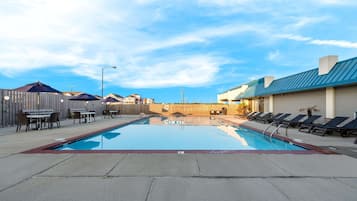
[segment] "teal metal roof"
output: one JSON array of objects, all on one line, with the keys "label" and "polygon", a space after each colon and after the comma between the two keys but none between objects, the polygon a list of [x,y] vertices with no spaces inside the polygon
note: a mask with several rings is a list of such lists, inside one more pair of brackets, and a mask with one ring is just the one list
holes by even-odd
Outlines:
[{"label": "teal metal roof", "polygon": [[316,89],[329,87],[333,87],[345,85],[357,84],[357,57],[338,62],[335,65],[328,74],[322,75],[318,75],[318,68],[307,71],[275,80],[271,84],[268,88],[266,88],[256,95],[258,96],[285,93]]},{"label": "teal metal roof", "polygon": [[244,85],[248,85],[248,87],[243,93],[239,94],[237,98],[239,99],[244,98],[248,98],[252,97],[259,96],[259,94],[264,93],[264,78],[259,78],[261,79],[254,80]]},{"label": "teal metal roof", "polygon": [[[277,94],[311,90],[329,87],[334,87],[346,85],[357,85],[357,57],[350,59],[338,62],[335,65],[328,74],[322,75],[318,75],[318,68],[310,70],[296,74],[282,78],[273,81],[268,88],[264,88],[264,78],[262,78],[248,82],[244,85],[248,85],[247,90],[240,94],[236,97],[237,99],[248,98]],[[235,88],[241,87],[241,85]],[[234,88],[229,90],[236,89]]]}]

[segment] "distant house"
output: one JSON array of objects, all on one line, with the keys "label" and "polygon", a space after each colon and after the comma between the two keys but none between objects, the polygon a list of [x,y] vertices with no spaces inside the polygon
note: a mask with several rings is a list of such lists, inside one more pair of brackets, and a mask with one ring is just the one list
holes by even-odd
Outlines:
[{"label": "distant house", "polygon": [[249,111],[270,112],[277,113],[281,112],[297,114],[308,109],[306,108],[314,108],[314,113],[324,116],[326,118],[332,118],[336,116],[346,116],[355,117],[357,113],[357,57],[338,62],[338,56],[326,56],[319,59],[319,67],[314,69],[277,79],[271,76],[267,76],[238,86],[217,95],[218,102],[223,103],[243,102],[248,105]]},{"label": "distant house", "polygon": [[132,94],[128,96],[123,99],[123,103],[126,104],[141,104],[141,99],[140,95],[136,94]]},{"label": "distant house", "polygon": [[153,104],[154,103],[154,99],[152,98],[143,98],[142,100],[142,104]]},{"label": "distant house", "polygon": [[126,104],[136,104],[136,100],[135,97],[129,96],[125,97],[124,96],[123,103]]}]

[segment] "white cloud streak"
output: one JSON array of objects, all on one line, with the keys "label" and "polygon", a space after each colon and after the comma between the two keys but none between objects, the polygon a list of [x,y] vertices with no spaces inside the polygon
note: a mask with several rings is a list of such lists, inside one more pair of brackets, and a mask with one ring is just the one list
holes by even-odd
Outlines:
[{"label": "white cloud streak", "polygon": [[357,42],[348,41],[344,40],[327,40],[315,39],[308,37],[298,35],[290,34],[278,34],[274,36],[278,38],[279,38],[305,42],[309,44],[325,46],[333,46],[343,48],[357,48]]},{"label": "white cloud streak", "polygon": [[[114,82],[120,80],[120,85],[129,88],[148,88],[184,86],[202,86],[211,83],[219,69],[219,65],[226,62],[224,59],[208,55],[191,55],[182,57],[182,56],[166,58],[156,62],[154,64],[141,66],[134,64],[129,64],[126,69],[122,70],[120,66],[118,71],[113,70],[106,74],[106,80]],[[75,68],[74,72],[81,75],[88,76],[94,79],[101,79],[98,75],[98,69],[86,66],[83,66],[87,68]]]},{"label": "white cloud streak", "polygon": [[155,41],[151,41],[143,45],[138,51],[151,51],[178,46],[197,43],[209,43],[210,39],[215,38],[237,35],[241,33],[251,32],[256,33],[264,33],[264,26],[260,25],[250,25],[238,23],[220,26],[201,28],[199,30],[186,33],[176,36],[171,37],[167,39],[163,39]]},{"label": "white cloud streak", "polygon": [[312,39],[310,37],[306,37],[298,35],[290,34],[276,34],[275,37],[279,38],[292,40],[297,41],[308,41]]},{"label": "white cloud streak", "polygon": [[316,45],[321,45],[334,46],[344,48],[357,48],[357,42],[346,41],[342,40],[312,40],[308,43]]}]

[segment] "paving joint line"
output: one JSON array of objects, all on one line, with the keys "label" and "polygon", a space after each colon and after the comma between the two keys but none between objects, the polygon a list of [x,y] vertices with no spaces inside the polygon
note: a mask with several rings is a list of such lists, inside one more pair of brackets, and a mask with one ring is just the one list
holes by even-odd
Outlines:
[{"label": "paving joint line", "polygon": [[109,175],[122,161],[128,157],[128,154],[125,154],[123,158],[122,156],[121,160],[120,158],[119,161],[115,163],[115,165],[103,176],[105,177],[109,177]]},{"label": "paving joint line", "polygon": [[163,176],[157,175],[137,176],[133,175],[121,176],[116,176],[88,175],[76,175],[78,176],[72,175],[68,176],[40,175],[41,176],[36,176],[36,178],[47,178],[45,177],[52,178],[176,178],[191,179],[189,178],[196,179],[357,179],[357,177],[333,177],[313,176]]},{"label": "paving joint line", "polygon": [[286,193],[276,185],[272,182],[266,179],[264,180],[267,182],[275,189],[284,196],[287,200],[291,200],[291,199],[287,193]]},{"label": "paving joint line", "polygon": [[148,190],[145,197],[145,201],[149,201],[148,200],[153,188],[153,184],[156,179],[155,177],[153,178],[152,178],[148,188]]},{"label": "paving joint line", "polygon": [[201,169],[198,161],[197,154],[195,156],[195,160],[197,165],[198,173],[199,176],[201,176]]},{"label": "paving joint line", "polygon": [[349,187],[349,188],[353,188],[351,189],[356,190],[357,188],[357,187],[354,186],[350,184],[340,180],[341,179],[345,179],[343,178],[334,178],[335,181],[336,179],[336,181]]},{"label": "paving joint line", "polygon": [[290,172],[286,169],[282,167],[275,161],[268,157],[266,157],[262,158],[270,162],[272,165],[276,167],[280,170],[288,175],[292,176],[292,173]]},{"label": "paving joint line", "polygon": [[0,157],[0,159],[4,159],[9,157],[12,156],[18,155],[20,153],[9,153],[11,154]]},{"label": "paving joint line", "polygon": [[30,176],[16,183],[6,187],[2,189],[0,189],[0,193],[5,191],[18,185],[35,177],[40,174],[41,174],[46,171],[54,167],[55,167],[61,163],[68,160],[69,159],[73,157],[73,155],[69,155],[69,156],[63,159],[47,168],[45,168],[45,169],[33,174]]}]

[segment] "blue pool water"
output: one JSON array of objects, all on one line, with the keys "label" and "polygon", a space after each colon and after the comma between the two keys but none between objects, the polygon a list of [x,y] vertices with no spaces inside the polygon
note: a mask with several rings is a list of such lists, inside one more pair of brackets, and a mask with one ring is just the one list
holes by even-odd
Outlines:
[{"label": "blue pool water", "polygon": [[194,125],[186,123],[184,120],[176,121],[170,121],[163,119],[152,118],[134,123],[92,136],[69,144],[65,144],[55,149],[58,150],[306,150],[302,148],[274,138],[270,139],[255,131],[240,127],[236,127],[225,125]]}]

